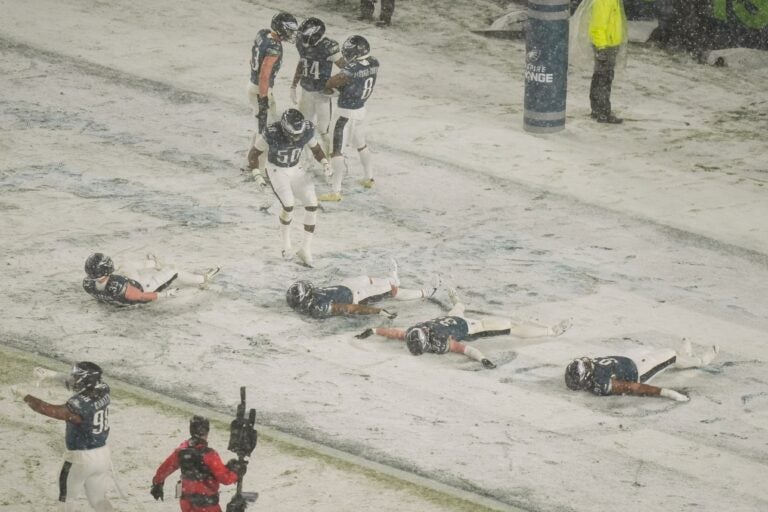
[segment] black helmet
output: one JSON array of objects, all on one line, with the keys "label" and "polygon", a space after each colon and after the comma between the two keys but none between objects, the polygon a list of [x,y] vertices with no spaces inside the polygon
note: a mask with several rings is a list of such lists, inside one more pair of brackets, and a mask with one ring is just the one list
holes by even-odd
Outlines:
[{"label": "black helmet", "polygon": [[413,327],[406,332],[406,343],[409,350],[413,355],[421,355],[427,346],[428,342],[428,336],[427,329],[422,327]]},{"label": "black helmet", "polygon": [[324,22],[319,19],[314,17],[310,17],[303,21],[299,27],[297,37],[299,42],[305,47],[314,46],[323,38],[326,28]]},{"label": "black helmet", "polygon": [[346,62],[350,62],[363,59],[369,56],[370,50],[370,46],[367,40],[363,36],[357,35],[353,35],[344,41],[341,50],[342,55]]},{"label": "black helmet", "polygon": [[280,123],[283,131],[288,138],[296,141],[300,139],[306,130],[306,123],[303,115],[298,109],[289,108],[282,114]]},{"label": "black helmet", "polygon": [[290,14],[285,12],[281,12],[274,15],[271,22],[271,29],[276,33],[277,33],[281,40],[285,40],[291,42],[295,41],[295,36],[298,29],[298,24],[296,18]]},{"label": "black helmet", "polygon": [[313,286],[309,281],[302,280],[294,283],[289,287],[286,293],[286,300],[289,306],[293,309],[297,309],[300,305],[311,293]]},{"label": "black helmet", "polygon": [[594,372],[594,364],[591,358],[583,357],[579,359],[575,359],[567,365],[564,377],[566,386],[572,390],[586,389],[591,386]]},{"label": "black helmet", "polygon": [[71,371],[71,385],[73,390],[78,393],[85,390],[89,390],[94,388],[101,382],[102,370],[97,364],[90,362],[84,361],[82,362],[75,363]]},{"label": "black helmet", "polygon": [[189,427],[190,435],[194,438],[202,439],[206,438],[209,432],[210,428],[210,424],[208,419],[202,416],[195,415],[191,418]]},{"label": "black helmet", "polygon": [[109,275],[114,272],[114,265],[112,259],[102,253],[94,253],[87,258],[84,268],[86,273],[91,279],[95,279]]}]

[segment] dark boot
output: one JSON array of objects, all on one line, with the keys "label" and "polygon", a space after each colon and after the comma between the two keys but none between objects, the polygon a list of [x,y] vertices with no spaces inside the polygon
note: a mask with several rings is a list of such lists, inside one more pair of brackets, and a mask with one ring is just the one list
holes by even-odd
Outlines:
[{"label": "dark boot", "polygon": [[623,123],[623,119],[619,118],[613,114],[609,113],[604,115],[593,115],[596,119],[598,123],[619,124]]},{"label": "dark boot", "polygon": [[364,21],[373,21],[374,5],[374,1],[370,0],[361,0],[360,16],[358,18],[359,20]]}]

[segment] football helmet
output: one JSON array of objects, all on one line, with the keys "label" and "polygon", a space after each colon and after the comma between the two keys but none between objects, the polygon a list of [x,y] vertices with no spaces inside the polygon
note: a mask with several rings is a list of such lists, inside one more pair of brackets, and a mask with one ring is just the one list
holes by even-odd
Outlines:
[{"label": "football helmet", "polygon": [[342,46],[341,51],[342,55],[346,62],[351,62],[364,59],[369,56],[370,50],[370,46],[367,40],[363,36],[357,35],[353,35],[345,40]]},{"label": "football helmet", "polygon": [[594,373],[594,364],[591,358],[585,357],[575,359],[567,365],[565,372],[565,383],[568,388],[572,390],[587,389],[591,386]]},{"label": "football helmet", "polygon": [[298,30],[298,24],[296,18],[290,14],[285,12],[281,12],[274,15],[271,22],[271,30],[277,33],[281,40],[285,40],[294,43],[297,30]]},{"label": "football helmet", "polygon": [[194,415],[190,421],[189,430],[191,437],[202,439],[206,438],[209,432],[210,428],[210,424],[208,419],[202,416]]},{"label": "football helmet", "polygon": [[309,281],[303,280],[294,283],[289,287],[286,293],[286,299],[289,306],[293,309],[297,309],[311,294],[313,286]]},{"label": "football helmet", "polygon": [[428,341],[428,333],[426,328],[422,327],[413,327],[406,332],[406,343],[409,350],[413,355],[421,355],[427,347]]},{"label": "football helmet", "polygon": [[302,22],[298,29],[297,38],[301,45],[305,47],[314,46],[323,38],[326,28],[324,22],[319,19],[311,16]]},{"label": "football helmet", "polygon": [[303,115],[298,109],[289,108],[282,114],[280,123],[283,133],[290,139],[296,141],[300,139],[304,133],[306,126],[305,120]]},{"label": "football helmet", "polygon": [[75,363],[71,371],[71,378],[70,383],[73,390],[78,393],[85,390],[89,390],[94,388],[101,382],[102,370],[97,364],[90,362],[85,361],[81,362]]},{"label": "football helmet", "polygon": [[102,253],[94,253],[87,258],[84,268],[86,273],[91,279],[95,279],[112,274],[114,271],[114,265],[112,259]]}]

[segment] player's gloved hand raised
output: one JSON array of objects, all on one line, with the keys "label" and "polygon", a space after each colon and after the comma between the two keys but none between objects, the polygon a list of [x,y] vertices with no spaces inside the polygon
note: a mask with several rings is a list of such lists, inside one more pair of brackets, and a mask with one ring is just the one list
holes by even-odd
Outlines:
[{"label": "player's gloved hand raised", "polygon": [[152,485],[150,493],[156,501],[159,500],[164,501],[164,494],[163,483],[157,483]]},{"label": "player's gloved hand raised", "polygon": [[33,370],[33,375],[35,379],[36,383],[38,387],[46,380],[55,380],[59,379],[64,380],[64,375],[56,371],[41,367],[35,367]]},{"label": "player's gloved hand raised", "polygon": [[374,329],[370,328],[369,328],[364,331],[354,336],[359,339],[364,339],[369,337],[374,334]]},{"label": "player's gloved hand raised", "polygon": [[248,462],[244,460],[242,461],[236,459],[232,459],[227,462],[226,467],[231,471],[237,474],[241,479],[245,474],[247,470],[247,466]]},{"label": "player's gloved hand raised", "polygon": [[290,97],[291,101],[295,106],[298,102],[297,95],[297,87],[293,85],[290,89]]},{"label": "player's gloved hand raised", "polygon": [[393,319],[397,317],[398,313],[396,312],[392,312],[382,308],[379,312],[379,315],[384,317],[388,319]]},{"label": "player's gloved hand raised", "polygon": [[484,368],[489,369],[495,369],[496,365],[490,360],[486,358],[485,358],[481,360],[481,362]]}]

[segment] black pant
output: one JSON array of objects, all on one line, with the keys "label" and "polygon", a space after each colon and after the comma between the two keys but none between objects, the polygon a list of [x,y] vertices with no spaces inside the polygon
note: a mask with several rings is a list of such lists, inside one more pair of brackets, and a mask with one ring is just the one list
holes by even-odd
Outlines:
[{"label": "black pant", "polygon": [[[395,0],[381,0],[381,5],[380,20],[390,24],[395,7]],[[361,0],[361,18],[372,19],[373,17],[375,0]]]},{"label": "black pant", "polygon": [[614,71],[619,47],[612,47],[603,49],[595,49],[595,63],[590,90],[590,101],[592,114],[598,116],[608,116],[611,112],[611,104],[610,100],[611,88],[614,77]]}]

